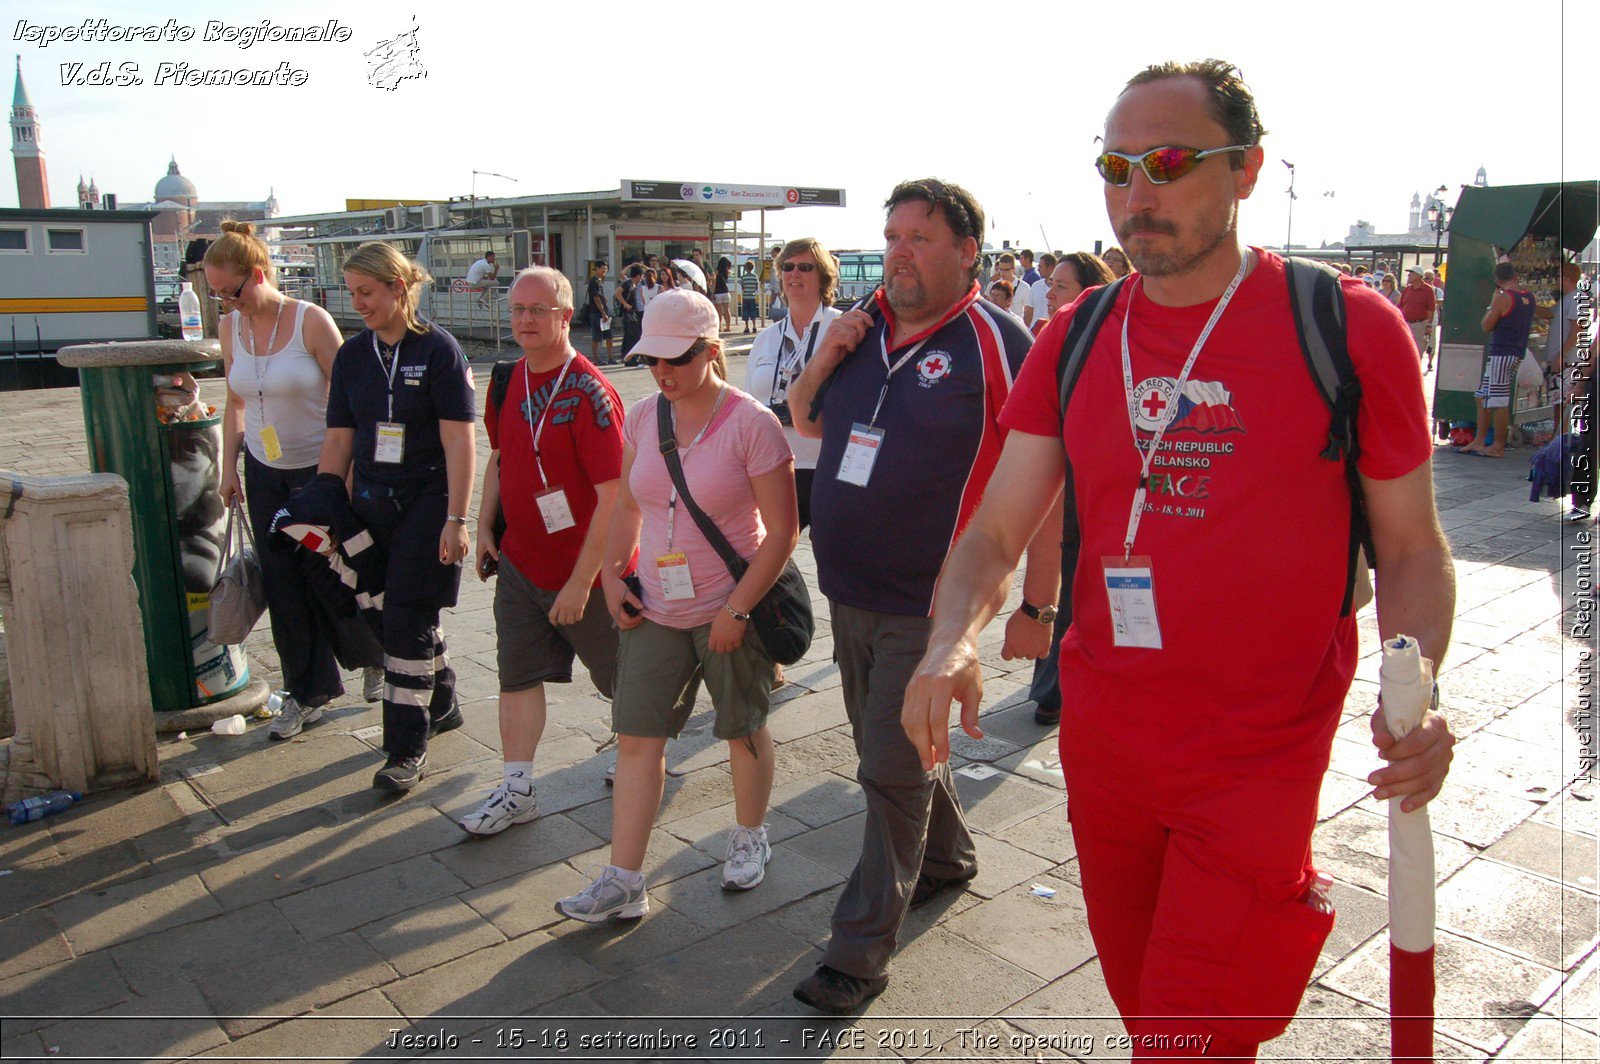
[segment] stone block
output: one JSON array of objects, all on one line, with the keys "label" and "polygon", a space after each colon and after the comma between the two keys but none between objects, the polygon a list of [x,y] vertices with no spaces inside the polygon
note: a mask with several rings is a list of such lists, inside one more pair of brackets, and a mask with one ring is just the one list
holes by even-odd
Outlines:
[{"label": "stone block", "polygon": [[[478,886],[551,865],[600,846],[604,841],[563,814],[544,815],[523,825],[513,825],[497,835],[479,838],[462,831],[460,844],[434,851],[433,858],[469,885]],[[447,814],[463,815],[481,804],[484,793],[475,791],[473,798],[456,804]]]},{"label": "stone block", "polygon": [[608,977],[627,977],[629,973],[648,968],[659,958],[683,949],[715,933],[662,903],[653,900],[650,914],[619,934],[619,924],[590,924],[573,920],[563,920],[549,927],[546,931],[574,955]]},{"label": "stone block", "polygon": [[1003,772],[981,780],[975,780],[956,772],[954,779],[970,827],[993,835],[1066,801],[1064,792]]},{"label": "stone block", "polygon": [[264,1060],[288,1060],[320,1057],[351,1060],[362,1057],[393,1057],[394,1050],[388,1048],[394,1033],[413,1034],[436,1030],[436,1026],[413,1027],[377,989],[366,991],[264,1028],[211,1051],[210,1057]]},{"label": "stone block", "polygon": [[209,1012],[209,1006],[196,985],[183,980],[173,980],[157,995],[132,997],[121,1004],[88,1016],[53,1024],[39,1030],[36,1034],[50,1056],[84,1059],[180,1059],[207,1052],[227,1044],[229,1038]]},{"label": "stone block", "polygon": [[1323,946],[1314,971],[1314,979],[1318,978],[1387,926],[1388,912],[1386,896],[1336,880],[1330,890],[1336,913],[1334,926]]},{"label": "stone block", "polygon": [[1593,837],[1531,820],[1518,826],[1488,849],[1484,856],[1560,881],[1584,891],[1595,893],[1600,886],[1597,882],[1597,844]]},{"label": "stone block", "polygon": [[1573,1062],[1593,1062],[1600,1059],[1600,1042],[1595,1033],[1548,1015],[1540,1014],[1533,1017],[1506,1045],[1495,1057],[1495,1061],[1546,1062],[1552,1061]]},{"label": "stone block", "polygon": [[[719,861],[725,859],[729,836],[736,821],[735,804],[718,807],[662,825],[663,830],[699,849],[712,858]],[[792,838],[807,830],[807,826],[774,809],[769,808],[766,819],[769,842],[776,843]]]},{"label": "stone block", "polygon": [[407,976],[468,954],[478,949],[506,941],[505,936],[476,912],[454,897],[444,897],[414,908],[366,923],[359,932],[362,938],[402,976]]},{"label": "stone block", "polygon": [[[721,863],[724,854],[713,855],[660,828],[654,828],[650,834],[642,870],[649,886],[653,889]],[[568,863],[588,879],[592,879],[602,867],[610,862],[610,848],[608,844],[571,857]]]},{"label": "stone block", "polygon": [[237,1039],[270,1025],[275,1017],[288,1017],[318,1009],[395,979],[397,974],[359,935],[347,933],[309,944],[293,952],[262,958],[248,958],[231,966],[228,977],[204,981],[200,986],[229,1037]]},{"label": "stone block", "polygon": [[[497,945],[479,949],[456,960],[403,979],[384,988],[384,994],[406,1016],[418,1022],[437,1017],[516,1017],[543,1012],[542,1005],[602,982],[602,974],[542,931],[529,933]],[[627,1013],[643,1011],[628,1006],[621,1011]]]},{"label": "stone block", "polygon": [[192,981],[200,985],[216,978],[231,978],[231,971],[244,957],[256,961],[300,950],[306,944],[292,924],[268,901],[205,920],[183,924],[111,949],[110,954],[136,994],[157,1000],[165,988],[176,982]]},{"label": "stone block", "polygon": [[[1557,984],[1555,971],[1449,933],[1441,933],[1436,940],[1436,972],[1449,975],[1436,983],[1436,1032],[1490,1054],[1496,1051],[1535,1013]],[[1322,978],[1320,983],[1337,992],[1383,1010],[1387,1008],[1389,942],[1386,935],[1375,937]]]},{"label": "stone block", "polygon": [[[1313,834],[1312,855],[1316,867],[1328,871],[1334,878],[1386,895],[1387,889],[1388,847],[1387,818],[1356,806],[1317,826]],[[1441,882],[1470,860],[1473,853],[1461,842],[1435,834],[1434,839],[1436,878]]]},{"label": "stone block", "polygon": [[1556,969],[1570,969],[1595,946],[1597,930],[1597,901],[1594,894],[1578,891],[1516,869],[1485,860],[1476,860],[1450,878],[1439,890],[1437,900],[1438,924],[1461,934]]},{"label": "stone block", "polygon": [[52,914],[78,955],[103,949],[178,925],[201,920],[221,913],[222,907],[206,890],[198,876],[179,874],[144,878],[121,885],[64,899],[52,906]]},{"label": "stone block", "polygon": [[72,959],[74,954],[65,936],[47,911],[37,910],[22,913],[0,921],[0,980],[2,980]]},{"label": "stone block", "polygon": [[1055,865],[1063,864],[1076,858],[1076,850],[1065,808],[1053,807],[1043,812],[1000,831],[992,833],[993,837],[1010,845],[1041,857]]},{"label": "stone block", "polygon": [[127,484],[120,476],[104,473],[65,477],[10,476],[6,519],[0,523],[0,615],[4,615],[14,735],[9,773],[24,786],[82,792],[158,780],[160,774],[143,629],[133,575],[134,550]]},{"label": "stone block", "polygon": [[709,929],[720,930],[753,920],[796,900],[827,889],[843,881],[845,876],[813,862],[783,844],[774,847],[763,883],[748,892],[722,890],[720,863],[699,873],[667,883],[658,889],[652,887],[652,895],[693,921]]},{"label": "stone block", "polygon": [[8,1039],[64,1019],[91,1014],[121,1003],[131,996],[129,987],[106,952],[64,962],[0,980],[0,1016],[6,1017],[3,1026]]},{"label": "stone block", "polygon": [[[1044,875],[1005,890],[955,917],[943,926],[974,945],[1048,981],[1059,978],[1095,957],[1095,948],[1088,932],[1086,909],[1078,886]],[[1054,897],[1042,897],[1031,892],[1033,883],[1056,891]]]},{"label": "stone block", "polygon": [[566,919],[554,907],[557,899],[577,893],[589,884],[592,878],[562,863],[508,877],[460,895],[460,900],[472,908],[509,938],[515,938]]},{"label": "stone block", "polygon": [[820,772],[774,789],[770,807],[810,827],[819,827],[864,810],[865,801],[859,786],[854,780],[833,772]]},{"label": "stone block", "polygon": [[311,941],[326,938],[370,922],[467,889],[467,885],[429,855],[421,855],[402,862],[386,865],[282,898],[275,903],[305,939]]}]

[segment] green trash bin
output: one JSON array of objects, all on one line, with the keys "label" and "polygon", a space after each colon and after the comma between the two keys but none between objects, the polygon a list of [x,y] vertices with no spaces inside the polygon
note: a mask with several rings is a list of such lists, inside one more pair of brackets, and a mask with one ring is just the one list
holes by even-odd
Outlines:
[{"label": "green trash bin", "polygon": [[223,546],[226,512],[218,491],[222,438],[220,409],[197,419],[165,421],[158,414],[158,390],[172,387],[175,375],[205,373],[220,367],[218,343],[159,340],[71,346],[57,353],[61,364],[79,369],[83,412],[92,470],[120,474],[129,484],[135,554],[135,580],[139,591],[153,706],[159,714],[217,705],[220,715],[249,711],[266,699],[266,684],[252,681],[242,647],[214,645],[208,638],[209,596]]}]

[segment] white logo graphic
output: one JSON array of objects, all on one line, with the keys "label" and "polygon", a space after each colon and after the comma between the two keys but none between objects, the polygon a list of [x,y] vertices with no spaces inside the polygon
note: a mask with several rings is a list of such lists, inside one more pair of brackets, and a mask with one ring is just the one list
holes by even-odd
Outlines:
[{"label": "white logo graphic", "polygon": [[948,353],[940,351],[933,351],[923,356],[916,365],[920,379],[926,385],[930,385],[947,376],[951,369],[951,360]]},{"label": "white logo graphic", "polygon": [[1139,431],[1154,432],[1173,418],[1176,404],[1176,381],[1167,377],[1151,377],[1142,382],[1135,388],[1133,402],[1134,422]]}]

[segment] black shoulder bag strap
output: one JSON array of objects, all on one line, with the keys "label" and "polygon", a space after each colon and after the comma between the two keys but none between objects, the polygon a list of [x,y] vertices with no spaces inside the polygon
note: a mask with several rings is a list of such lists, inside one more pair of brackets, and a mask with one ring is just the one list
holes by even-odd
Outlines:
[{"label": "black shoulder bag strap", "polygon": [[1343,296],[1337,270],[1310,259],[1286,258],[1286,271],[1298,338],[1312,378],[1331,413],[1327,444],[1320,457],[1343,462],[1351,500],[1351,520],[1347,564],[1347,583],[1340,616],[1351,613],[1357,585],[1361,552],[1375,566],[1375,557],[1357,466],[1360,449],[1356,430],[1362,391],[1350,354]]},{"label": "black shoulder bag strap", "polygon": [[[1074,315],[1061,349],[1057,366],[1060,415],[1064,429],[1067,406],[1086,357],[1109,310],[1115,303],[1125,278],[1088,292]],[[1064,472],[1062,531],[1062,588],[1069,589],[1081,539],[1074,497],[1074,477],[1070,462],[1066,460]],[[1070,596],[1064,589],[1060,601],[1070,602]]]},{"label": "black shoulder bag strap", "polygon": [[[833,381],[833,374],[830,374],[818,387],[809,406],[808,420],[815,423],[821,416],[825,399]],[[880,318],[882,313],[876,302],[876,289],[870,294],[849,308],[849,310],[863,310],[875,319]]]},{"label": "black shoulder bag strap", "polygon": [[749,563],[739,556],[714,523],[697,505],[689,492],[679,456],[669,403],[664,396],[657,396],[657,416],[660,452],[681,501],[707,540],[720,556],[736,581],[741,580]]}]

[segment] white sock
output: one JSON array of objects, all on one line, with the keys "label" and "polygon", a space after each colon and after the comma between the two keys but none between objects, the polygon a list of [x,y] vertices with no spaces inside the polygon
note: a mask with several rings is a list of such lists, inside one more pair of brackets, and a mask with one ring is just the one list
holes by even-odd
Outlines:
[{"label": "white sock", "polygon": [[628,888],[635,888],[644,885],[644,878],[641,870],[627,870],[614,865],[607,866]]},{"label": "white sock", "polygon": [[526,762],[505,762],[503,770],[503,778],[508,785],[513,778],[520,777],[525,780],[531,781],[533,764],[530,760]]}]

